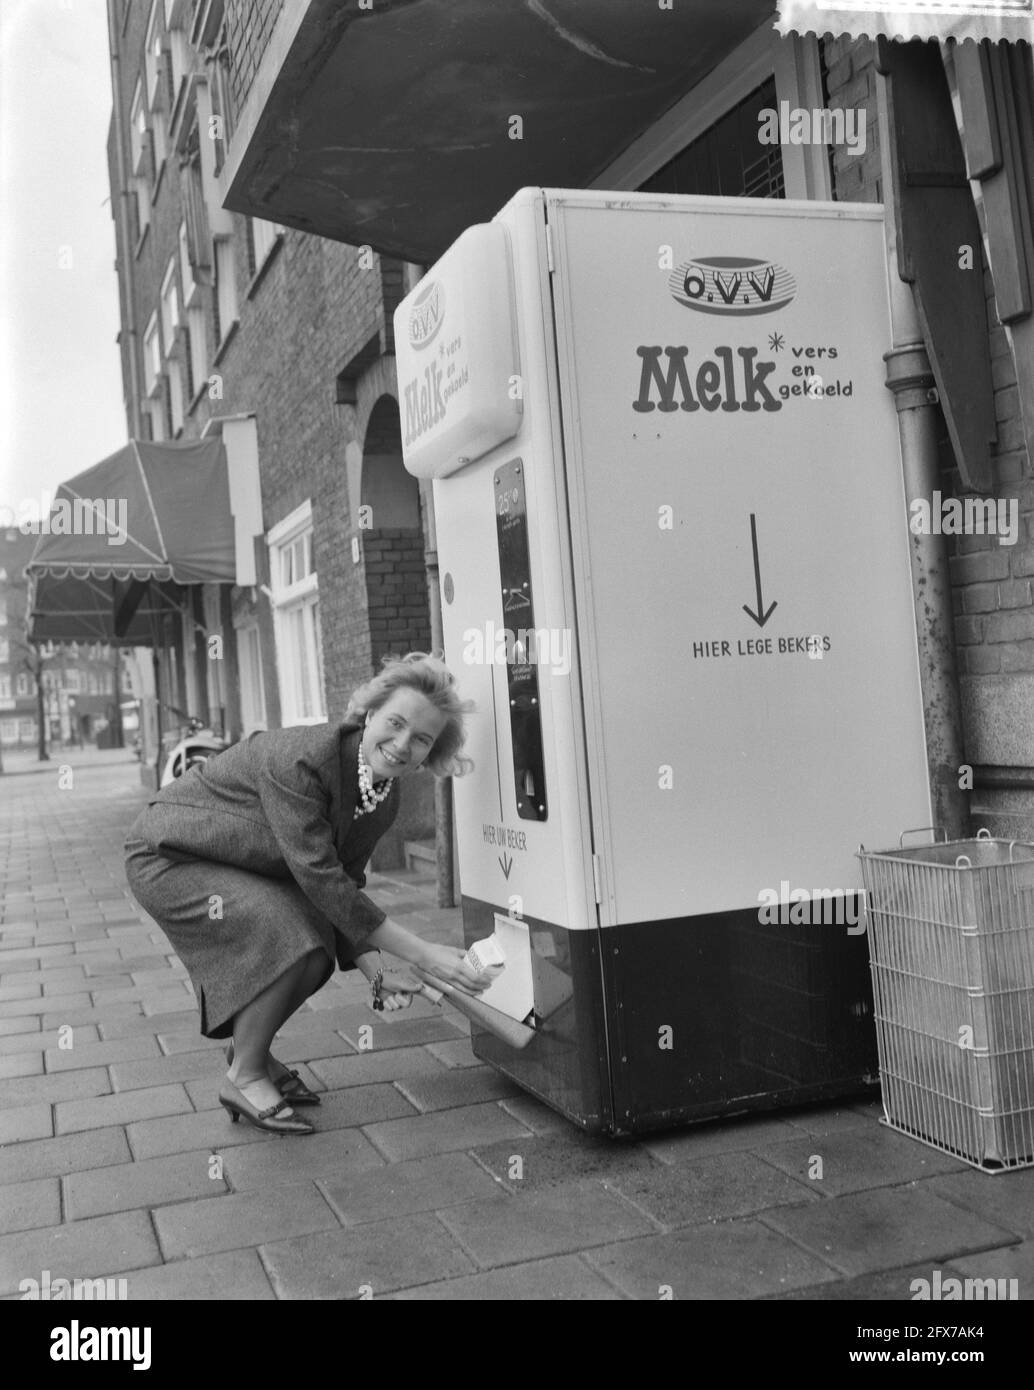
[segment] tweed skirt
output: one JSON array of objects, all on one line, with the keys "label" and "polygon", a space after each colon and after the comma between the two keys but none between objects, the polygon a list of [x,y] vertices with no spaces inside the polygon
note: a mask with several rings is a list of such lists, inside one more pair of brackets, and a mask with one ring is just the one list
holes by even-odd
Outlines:
[{"label": "tweed skirt", "polygon": [[316,950],[326,965],[320,988],[332,976],[339,947],[345,942],[291,878],[266,877],[238,867],[168,851],[159,854],[149,842],[134,836],[126,841],[126,876],[133,895],[163,930],[189,974],[199,1007],[201,1034],[218,1040],[233,1035],[233,1017],[294,965]]}]

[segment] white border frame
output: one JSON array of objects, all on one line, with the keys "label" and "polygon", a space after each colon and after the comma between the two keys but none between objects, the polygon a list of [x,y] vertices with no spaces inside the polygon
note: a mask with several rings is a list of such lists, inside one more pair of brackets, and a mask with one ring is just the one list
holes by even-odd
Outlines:
[{"label": "white border frame", "polygon": [[[632,192],[771,76],[776,78],[777,100],[810,110],[823,108],[821,57],[816,37],[780,37],[768,20],[705,76],[682,99],[634,141],[589,187]],[[786,199],[832,201],[833,193],[827,145],[783,145],[782,152]]]}]

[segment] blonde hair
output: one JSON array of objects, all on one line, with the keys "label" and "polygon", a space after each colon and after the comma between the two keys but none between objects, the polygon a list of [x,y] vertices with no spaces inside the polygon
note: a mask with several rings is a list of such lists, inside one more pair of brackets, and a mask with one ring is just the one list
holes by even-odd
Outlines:
[{"label": "blonde hair", "polygon": [[384,670],[353,691],[345,716],[346,722],[362,723],[367,713],[383,707],[396,689],[409,688],[424,696],[438,711],[446,716],[446,723],[424,763],[436,777],[463,776],[473,770],[473,760],[461,753],[466,737],[464,717],[475,710],[474,701],[460,699],[454,676],[445,664],[442,653],[411,652],[402,657],[383,657]]}]

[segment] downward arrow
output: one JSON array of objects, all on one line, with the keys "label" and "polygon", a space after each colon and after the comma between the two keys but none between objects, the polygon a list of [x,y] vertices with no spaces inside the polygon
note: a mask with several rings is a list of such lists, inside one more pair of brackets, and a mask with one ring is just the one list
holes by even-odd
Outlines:
[{"label": "downward arrow", "polygon": [[757,537],[755,514],[751,513],[750,518],[753,556],[756,587],[756,612],[746,605],[742,606],[744,611],[761,627],[765,625],[777,605],[775,600],[766,611],[763,604]]},{"label": "downward arrow", "polygon": [[504,858],[499,858],[498,860],[504,873],[504,877],[508,880],[509,874],[512,868],[513,859],[509,855],[505,855]]}]

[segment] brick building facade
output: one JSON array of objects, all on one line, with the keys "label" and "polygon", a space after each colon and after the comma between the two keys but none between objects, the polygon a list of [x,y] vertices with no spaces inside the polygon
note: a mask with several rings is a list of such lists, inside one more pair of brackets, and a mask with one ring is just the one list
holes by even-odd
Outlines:
[{"label": "brick building facade", "polygon": [[[240,416],[253,419],[261,482],[262,536],[255,540],[257,584],[246,587],[199,586],[180,621],[170,622],[163,680],[171,706],[198,716],[235,737],[259,728],[341,719],[353,689],[373,674],[383,656],[432,646],[423,509],[418,483],[403,470],[392,339],[392,311],[408,287],[406,266],[369,251],[228,212],[222,206],[221,171],[233,139],[235,118],[281,6],[256,0],[139,4],[110,0],[110,21],[117,44],[114,114],[109,146],[122,304],[121,348],[129,435],[174,440],[197,438]],[[403,840],[433,833],[433,812],[427,789],[408,790],[395,832],[378,849],[378,864],[400,863]],[[214,633],[233,644],[240,687],[202,646]]]}]

